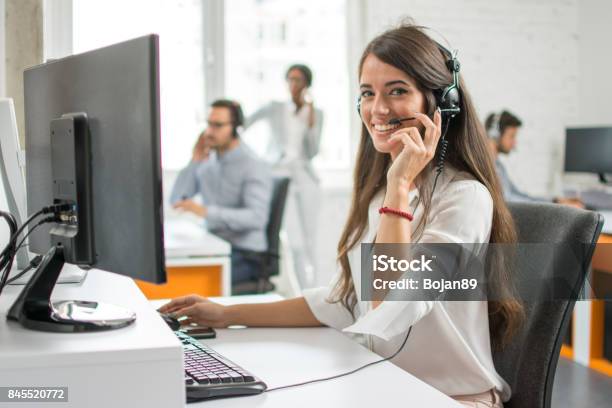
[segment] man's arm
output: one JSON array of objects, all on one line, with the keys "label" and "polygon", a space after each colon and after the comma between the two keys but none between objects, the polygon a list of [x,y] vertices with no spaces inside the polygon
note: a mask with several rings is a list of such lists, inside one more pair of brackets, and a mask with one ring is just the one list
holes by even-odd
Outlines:
[{"label": "man's arm", "polygon": [[502,187],[504,198],[506,202],[550,202],[551,200],[537,198],[529,195],[520,191],[512,181],[509,176],[504,166],[500,162],[496,162],[496,167],[497,171]]},{"label": "man's arm", "polygon": [[512,181],[508,180],[509,184],[506,191],[504,188],[504,194],[506,202],[550,202],[551,200],[537,198],[529,195],[519,190],[516,186]]},{"label": "man's arm", "polygon": [[190,198],[197,194],[200,190],[200,184],[197,175],[197,171],[201,162],[192,161],[192,162],[179,172],[173,187],[170,198],[170,203],[174,204],[185,199]]},{"label": "man's arm", "polygon": [[236,208],[224,207],[212,205],[207,208],[207,222],[208,228],[212,230],[219,229],[228,229],[234,231],[238,231],[265,228],[268,222],[270,205],[272,192],[272,178],[269,169],[263,164],[258,163],[258,167],[247,172],[247,177],[242,191],[244,206],[240,208]]}]

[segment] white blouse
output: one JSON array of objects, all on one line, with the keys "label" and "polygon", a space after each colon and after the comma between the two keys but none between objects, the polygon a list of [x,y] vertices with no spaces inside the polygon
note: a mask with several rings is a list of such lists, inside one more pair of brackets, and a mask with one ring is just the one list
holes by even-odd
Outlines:
[{"label": "white blouse", "polygon": [[[358,301],[355,310],[356,322],[340,303],[326,302],[338,275],[328,287],[305,289],[303,294],[307,303],[315,316],[322,324],[347,332],[381,356],[390,356],[399,348],[411,326],[412,330],[408,340],[402,351],[390,361],[449,396],[476,394],[495,388],[499,391],[504,401],[508,400],[511,392],[509,386],[496,371],[493,365],[490,342],[487,303],[482,301],[386,301],[373,310],[370,301],[361,301],[360,290],[356,291]],[[429,221],[418,239],[418,243],[488,243],[492,224],[493,204],[490,194],[484,186],[467,173],[458,171],[447,165],[440,177],[433,196]],[[372,243],[378,230],[379,218],[378,210],[382,205],[384,194],[379,194],[370,204],[368,227],[361,242]],[[360,289],[360,245],[356,245],[348,254],[354,285]],[[423,206],[418,203],[418,190],[410,191],[410,208],[414,217],[412,224],[417,226],[423,215]]]}]

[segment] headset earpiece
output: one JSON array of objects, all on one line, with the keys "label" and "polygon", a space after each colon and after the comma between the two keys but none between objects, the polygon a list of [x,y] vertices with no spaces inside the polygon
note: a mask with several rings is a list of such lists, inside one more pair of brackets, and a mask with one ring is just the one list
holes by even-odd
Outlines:
[{"label": "headset earpiece", "polygon": [[461,100],[459,86],[459,78],[460,64],[456,56],[447,49],[438,43],[438,47],[447,59],[446,64],[453,77],[453,83],[444,88],[438,90],[434,93],[443,118],[452,118],[461,112],[460,105]]},{"label": "headset earpiece", "polygon": [[356,106],[357,110],[357,112],[361,118],[361,97],[358,97]]},{"label": "headset earpiece", "polygon": [[243,111],[240,104],[233,102],[232,105],[233,114],[232,115],[234,120],[233,125],[233,137],[238,138],[241,131],[244,125],[245,120]]},{"label": "headset earpiece", "polygon": [[501,114],[496,112],[493,116],[491,123],[488,130],[487,129],[487,134],[490,138],[494,140],[498,140],[501,136],[501,132],[500,125]]}]

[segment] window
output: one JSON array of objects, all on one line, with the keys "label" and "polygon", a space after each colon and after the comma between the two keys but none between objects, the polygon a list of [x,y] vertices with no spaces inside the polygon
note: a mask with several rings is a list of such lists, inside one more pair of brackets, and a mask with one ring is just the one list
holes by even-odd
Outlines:
[{"label": "window", "polygon": [[132,0],[128,1],[116,0],[74,0],[73,5],[73,52],[78,53],[148,34],[157,33],[160,37],[160,73],[162,161],[165,168],[173,169],[181,168],[190,158],[192,146],[205,121],[206,108],[205,103],[203,28],[203,17],[202,0]]},{"label": "window", "polygon": [[[349,167],[349,81],[347,56],[346,12],[347,0],[332,0],[308,2],[293,0],[225,0],[225,87],[226,95],[241,102],[247,115],[272,100],[289,100],[285,77],[285,70],[293,63],[304,63],[312,69],[314,78],[311,92],[315,106],[323,110],[325,116],[320,152],[315,163],[321,169],[340,169]],[[257,151],[263,153],[267,140],[267,127],[262,124],[249,129],[245,136],[246,141]]]},{"label": "window", "polygon": [[[348,0],[328,0],[307,3],[295,0],[172,0],[72,0],[72,52],[77,53],[155,32],[160,35],[160,70],[162,158],[164,169],[181,169],[189,159],[194,141],[205,124],[208,103],[212,98],[222,96],[241,101],[247,115],[272,100],[285,100],[289,98],[284,78],[286,68],[293,63],[305,63],[313,69],[314,81],[311,91],[316,106],[324,111],[325,116],[320,152],[314,164],[320,169],[347,169],[350,163],[349,82],[346,23]],[[260,124],[247,132],[244,139],[259,152],[265,151],[266,125]]]}]

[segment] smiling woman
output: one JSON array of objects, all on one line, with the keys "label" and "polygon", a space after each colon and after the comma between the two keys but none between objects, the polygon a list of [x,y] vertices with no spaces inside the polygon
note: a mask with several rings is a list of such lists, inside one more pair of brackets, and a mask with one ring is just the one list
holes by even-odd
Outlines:
[{"label": "smiling woman", "polygon": [[[359,67],[361,95],[359,108],[363,123],[355,170],[352,204],[338,247],[339,272],[332,286],[303,290],[303,297],[264,305],[243,305],[226,308],[193,297],[173,300],[164,310],[183,313],[196,322],[210,322],[210,316],[217,316],[212,322],[221,326],[233,324],[276,326],[303,326],[321,324],[356,334],[375,352],[382,356],[393,356],[393,363],[470,407],[482,401],[493,407],[502,407],[501,399],[508,400],[511,390],[494,368],[491,347],[503,347],[521,321],[522,307],[512,296],[512,280],[502,258],[495,258],[487,265],[488,281],[503,301],[494,302],[478,301],[369,301],[361,298],[361,289],[373,283],[361,280],[361,243],[514,243],[516,236],[512,220],[503,199],[485,136],[466,88],[458,73],[459,66],[455,58],[427,35],[422,27],[406,24],[382,34],[371,41],[364,51]],[[449,140],[445,166],[434,160],[439,142],[444,136]],[[380,211],[383,207],[394,211]]]},{"label": "smiling woman", "polygon": [[[359,68],[361,94],[359,108],[363,123],[355,173],[353,204],[339,246],[340,276],[328,299],[343,306],[351,316],[360,315],[356,323],[344,330],[390,340],[402,334],[407,338],[413,324],[420,322],[436,331],[422,338],[415,334],[404,350],[400,347],[396,363],[413,373],[429,370],[430,381],[450,395],[478,394],[490,391],[494,401],[498,394],[508,398],[510,390],[504,380],[495,373],[490,352],[479,353],[474,350],[490,349],[490,340],[496,348],[503,346],[519,323],[522,315],[521,305],[508,295],[503,302],[454,302],[444,305],[440,302],[407,302],[403,305],[360,301],[359,286],[369,284],[360,280],[354,253],[360,242],[419,243],[444,242],[470,243],[485,242],[515,242],[515,233],[510,215],[503,200],[484,134],[464,83],[458,75],[459,65],[452,55],[428,36],[423,28],[408,24],[385,32],[373,40],[364,51]],[[474,357],[473,363],[452,363],[453,357],[445,355],[446,364],[431,378],[431,359],[421,354],[423,361],[417,362],[416,350],[445,354],[449,351],[456,356],[468,353]],[[372,206],[382,202],[382,206],[413,211],[415,226],[406,218],[384,216],[378,221],[371,221]],[[439,336],[450,322],[441,315],[456,316],[451,325],[460,328],[478,321],[478,335],[467,338]],[[511,277],[500,264],[490,269],[492,281],[502,293],[512,293]],[[324,294],[304,293],[318,319],[330,319],[318,298]],[[443,132],[448,141],[449,147],[445,166],[432,160]],[[369,344],[382,355],[388,355],[397,345],[396,340],[386,343],[373,338]],[[461,373],[478,371],[485,367],[481,380],[460,381]],[[444,96],[453,91],[456,105],[447,105]],[[436,190],[436,170],[443,170],[440,184]],[[436,338],[435,343],[424,338]]]}]

